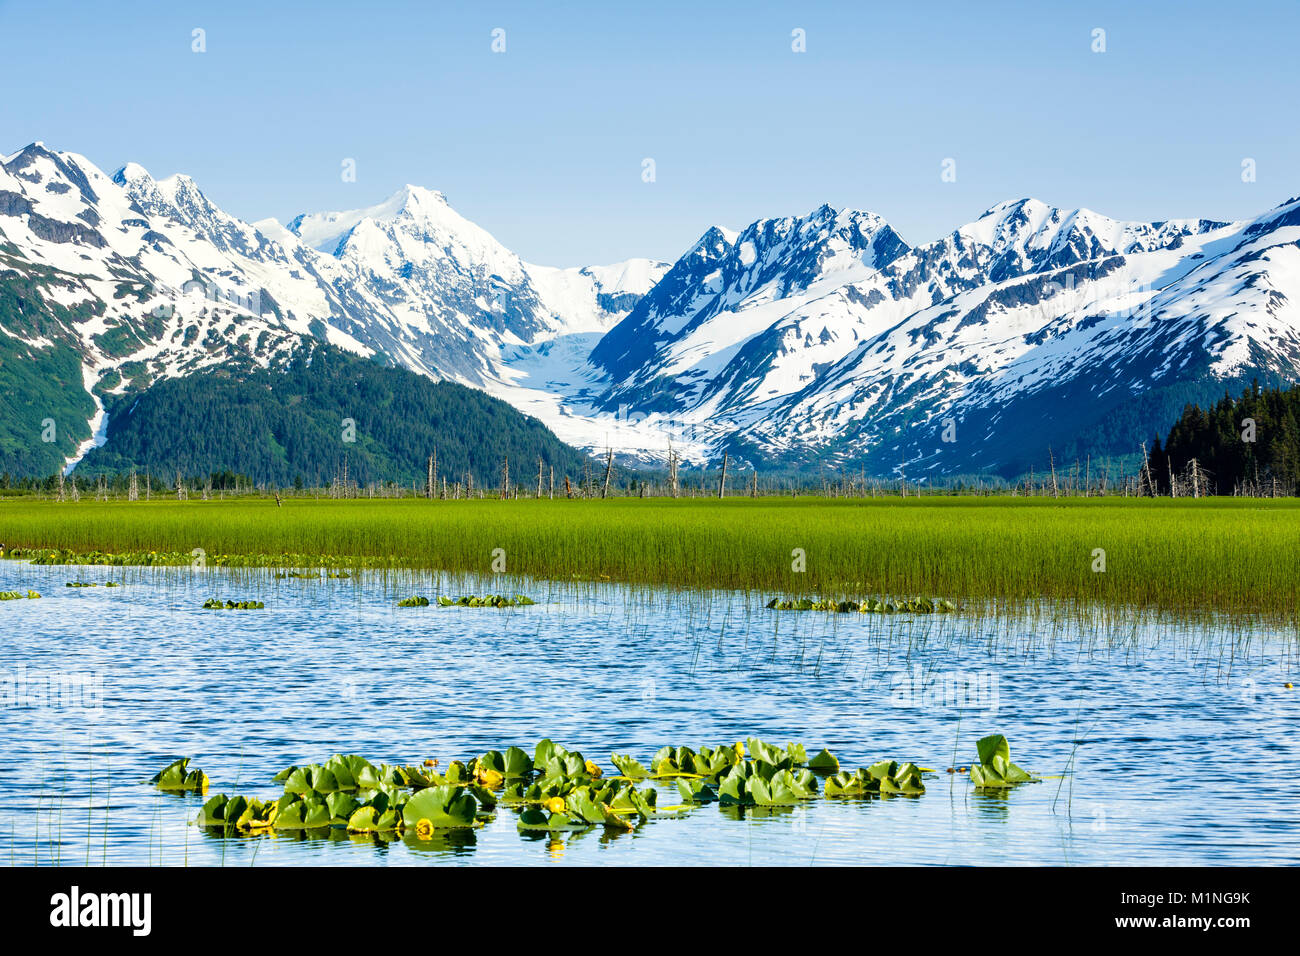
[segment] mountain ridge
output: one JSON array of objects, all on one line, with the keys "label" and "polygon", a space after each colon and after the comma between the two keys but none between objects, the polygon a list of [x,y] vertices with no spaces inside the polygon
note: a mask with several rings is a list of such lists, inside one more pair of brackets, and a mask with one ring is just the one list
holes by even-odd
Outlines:
[{"label": "mountain ridge", "polygon": [[[9,355],[79,361],[93,413],[68,425],[73,460],[100,425],[104,400],[208,369],[281,370],[307,345],[322,342],[433,378],[479,388],[542,420],[564,440],[592,451],[610,447],[632,460],[661,461],[669,443],[689,461],[709,462],[726,452],[757,464],[799,468],[851,464],[885,474],[1008,473],[1093,433],[1087,452],[1122,455],[1171,422],[1164,404],[1141,396],[1196,394],[1253,376],[1284,382],[1300,379],[1300,203],[1293,199],[1249,220],[1176,219],[1136,223],[1026,198],[1003,201],[934,241],[912,246],[876,213],[821,205],[804,215],[759,219],[739,230],[711,225],[672,264],[637,258],[608,266],[548,267],[530,264],[453,209],[442,192],[408,184],[375,205],[250,224],[222,211],[188,175],[156,179],[134,162],[107,176],[84,157],[32,144],[0,162],[0,272],[22,289],[1,332]],[[1123,435],[1105,422],[1132,421]]]}]

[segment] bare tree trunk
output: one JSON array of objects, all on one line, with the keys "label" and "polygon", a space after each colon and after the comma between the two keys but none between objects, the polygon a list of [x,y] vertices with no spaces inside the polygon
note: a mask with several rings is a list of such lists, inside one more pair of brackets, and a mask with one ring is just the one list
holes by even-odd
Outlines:
[{"label": "bare tree trunk", "polygon": [[718,498],[725,498],[725,485],[728,460],[728,455],[724,453],[718,493]]},{"label": "bare tree trunk", "polygon": [[612,448],[607,449],[607,458],[603,481],[602,491],[601,495],[602,499],[607,498],[608,494],[612,471],[612,456],[613,458]]}]

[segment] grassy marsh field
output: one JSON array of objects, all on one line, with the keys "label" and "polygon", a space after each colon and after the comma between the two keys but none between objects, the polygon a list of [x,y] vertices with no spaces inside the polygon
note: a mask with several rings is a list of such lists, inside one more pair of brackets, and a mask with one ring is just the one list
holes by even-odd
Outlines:
[{"label": "grassy marsh field", "polygon": [[[489,572],[503,549],[506,572],[554,580],[597,579],[682,587],[754,590],[770,594],[917,595],[1021,601],[1060,599],[1177,611],[1252,612],[1291,620],[1300,606],[1300,502],[1295,499],[937,498],[905,499],[798,498],[547,500],[347,500],[246,498],[220,501],[68,502],[21,499],[0,500],[0,540],[8,549],[51,548],[115,553],[123,563],[185,563],[197,547],[215,564],[381,567]],[[806,555],[806,570],[796,572],[797,548]]]}]

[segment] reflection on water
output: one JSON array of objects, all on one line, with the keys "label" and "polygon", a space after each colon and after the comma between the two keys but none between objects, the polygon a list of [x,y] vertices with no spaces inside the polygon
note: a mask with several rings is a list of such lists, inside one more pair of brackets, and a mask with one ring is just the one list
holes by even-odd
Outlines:
[{"label": "reflection on water", "polygon": [[[38,589],[45,597],[0,604],[0,749],[0,855],[15,863],[214,865],[509,863],[538,864],[1101,864],[1296,863],[1300,694],[1283,686],[1296,677],[1295,636],[1228,624],[1154,622],[1120,614],[1089,620],[1043,613],[1012,618],[976,613],[920,617],[766,611],[766,595],[692,594],[605,585],[483,580],[424,574],[363,574],[352,580],[277,578],[268,571],[44,567],[0,560],[0,590]],[[817,799],[799,807],[762,810],[708,806],[625,833],[520,834],[508,809],[482,829],[389,839],[330,830],[228,838],[190,825],[202,799],[161,794],[141,783],[176,756],[188,755],[212,777],[212,791],[276,797],[272,776],[286,766],[350,752],[393,764],[459,758],[548,736],[608,765],[609,752],[631,753],[645,762],[661,744],[730,744],[748,736],[833,750],[848,769],[889,757],[934,768],[923,797],[876,800]],[[976,794],[964,772],[980,735],[1004,731],[1017,764],[1052,778],[1003,794]],[[401,596],[518,591],[539,600],[535,607],[504,609],[396,608]],[[201,611],[208,597],[264,600],[262,611]],[[65,581],[110,581],[121,588],[65,588]],[[672,785],[661,787],[661,803],[677,803]]]}]

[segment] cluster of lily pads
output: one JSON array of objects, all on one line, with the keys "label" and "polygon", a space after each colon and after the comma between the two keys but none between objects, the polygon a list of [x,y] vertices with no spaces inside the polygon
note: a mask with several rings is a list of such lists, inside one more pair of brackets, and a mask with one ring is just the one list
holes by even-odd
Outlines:
[{"label": "cluster of lily pads", "polygon": [[[78,588],[84,588],[97,587],[101,586],[98,582],[93,582],[74,581],[65,583],[65,587]],[[103,582],[104,587],[109,588],[120,587],[119,582],[111,581]]]},{"label": "cluster of lily pads", "polygon": [[206,801],[195,820],[200,827],[217,828],[224,834],[340,828],[353,833],[400,833],[407,829],[428,837],[434,829],[474,828],[489,818],[497,803],[493,791],[465,775],[465,764],[457,765],[460,772],[442,776],[429,767],[376,765],[358,755],[335,755],[323,764],[287,767],[273,779],[284,786],[281,796],[264,801],[250,796],[218,794]]},{"label": "cluster of lily pads", "polygon": [[264,609],[264,602],[252,600],[244,601],[238,601],[229,600],[223,601],[213,598],[204,602],[203,609],[234,610]]},{"label": "cluster of lily pads", "polygon": [[[508,596],[504,595],[488,595],[483,597],[471,596],[463,596],[456,598],[440,596],[435,599],[438,607],[488,607],[499,608],[535,605],[535,601],[523,595]],[[398,607],[421,607],[430,606],[431,602],[429,598],[417,595],[398,601]]]},{"label": "cluster of lily pads", "polygon": [[0,591],[0,601],[16,600],[23,599],[38,599],[42,596],[34,590],[28,589],[25,593],[20,591]]},{"label": "cluster of lily pads", "polygon": [[874,796],[890,794],[903,795],[918,795],[926,791],[922,780],[923,768],[909,762],[902,763],[886,760],[850,773],[844,772],[836,773],[825,781],[825,793],[827,797],[844,796]]},{"label": "cluster of lily pads", "polygon": [[[753,808],[797,806],[823,792],[826,797],[918,797],[926,791],[921,775],[934,771],[910,762],[883,760],[851,772],[841,771],[839,760],[825,748],[810,758],[802,744],[773,745],[752,737],[742,743],[695,749],[681,746],[662,746],[646,764],[629,755],[612,754],[611,762],[619,774],[606,776],[599,764],[546,738],[529,753],[518,747],[490,750],[468,761],[454,760],[441,770],[436,759],[419,766],[375,764],[358,755],[335,755],[322,764],[288,766],[273,778],[283,791],[272,799],[218,793],[205,801],[195,823],[225,836],[282,831],[340,831],[427,840],[437,831],[473,830],[504,809],[516,812],[518,831],[555,833],[601,827],[617,831],[633,830],[649,819],[681,816],[705,804]],[[980,766],[970,770],[977,787],[1010,786],[1036,779],[1010,764],[1005,736],[997,735],[979,741]],[[209,778],[183,758],[165,768],[150,781],[167,792],[206,794]],[[681,802],[663,807],[651,780],[675,786]]]},{"label": "cluster of lily pads", "polygon": [[766,605],[767,609],[805,611],[824,611],[844,613],[852,612],[865,613],[944,613],[956,611],[957,607],[953,602],[940,598],[922,598],[896,600],[869,598],[863,601],[820,599],[772,599]]}]

